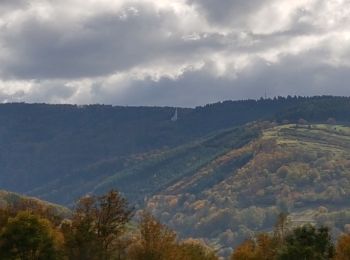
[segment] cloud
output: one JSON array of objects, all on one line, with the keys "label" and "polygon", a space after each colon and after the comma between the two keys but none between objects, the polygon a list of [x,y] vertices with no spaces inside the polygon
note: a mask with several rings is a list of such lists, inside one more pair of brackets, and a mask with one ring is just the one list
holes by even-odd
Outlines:
[{"label": "cloud", "polygon": [[253,0],[249,1],[241,0],[223,0],[219,1],[211,0],[188,0],[188,4],[193,6],[201,13],[212,23],[218,24],[225,27],[234,26],[246,26],[249,19],[261,8],[269,2],[266,0]]},{"label": "cloud", "polygon": [[[346,83],[350,80],[350,75],[347,67],[335,67],[326,63],[320,63],[312,58],[316,53],[303,54],[285,57],[281,62],[273,64],[266,63],[264,59],[257,59],[247,68],[240,73],[235,77],[217,76],[213,74],[211,66],[203,67],[197,70],[187,70],[180,76],[176,78],[163,77],[156,81],[149,78],[135,79],[125,78],[122,74],[118,80],[123,83],[112,81],[100,82],[96,85],[90,85],[89,98],[85,97],[85,100],[112,103],[116,102],[123,105],[155,105],[164,106],[168,105],[177,106],[196,106],[208,103],[232,99],[236,100],[238,99],[259,98],[263,96],[266,90],[268,96],[272,97],[281,95],[285,96],[290,95],[325,95],[334,94],[334,89],[337,89],[337,95],[349,95],[350,92]],[[302,58],[309,58],[309,62],[300,63]]]},{"label": "cloud", "polygon": [[348,95],[345,81],[339,79],[346,76],[350,63],[350,3],[345,0],[261,0],[257,1],[229,0],[165,0],[161,1],[143,0],[87,0],[64,0],[60,1],[42,0],[5,0],[0,2],[0,102],[15,101],[66,103],[101,103],[137,105],[162,105],[193,106],[228,99],[255,98],[262,96],[266,88],[271,96],[293,94],[308,95],[321,94]]}]

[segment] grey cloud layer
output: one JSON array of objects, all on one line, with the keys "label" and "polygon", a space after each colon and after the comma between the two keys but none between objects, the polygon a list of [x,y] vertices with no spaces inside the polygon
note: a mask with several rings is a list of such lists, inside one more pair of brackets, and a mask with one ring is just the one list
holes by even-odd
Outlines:
[{"label": "grey cloud layer", "polygon": [[193,106],[226,99],[257,98],[267,89],[270,96],[291,94],[308,95],[321,94],[350,95],[345,79],[349,78],[350,52],[350,4],[345,0],[261,0],[257,1],[229,0],[165,0],[161,1],[141,0],[90,1],[74,0],[51,1],[47,0],[2,0],[0,4],[0,101],[19,101],[65,103],[103,103],[137,105],[162,105]]},{"label": "grey cloud layer", "polygon": [[205,15],[210,22],[217,23],[223,26],[228,26],[237,25],[241,26],[246,24],[250,17],[269,1],[265,0],[252,0],[248,1],[244,0],[223,0],[219,1],[215,0],[188,0],[187,4],[193,5],[200,12]]},{"label": "grey cloud layer", "polygon": [[[2,75],[11,77],[28,79],[35,78],[45,79],[50,78],[68,78],[91,77],[110,74],[116,71],[128,69],[151,59],[156,58],[181,47],[181,43],[176,38],[166,37],[162,31],[163,17],[157,15],[154,11],[142,5],[134,5],[135,10],[142,9],[142,14],[138,15],[130,13],[130,17],[123,19],[118,13],[106,12],[94,14],[90,18],[78,17],[68,18],[68,23],[62,16],[63,22],[52,19],[43,19],[30,12],[24,12],[20,22],[3,26],[1,37],[4,49],[11,53],[2,62]],[[171,27],[176,21],[172,13],[164,13],[167,17],[167,22]],[[183,52],[179,50],[179,55],[185,55],[186,45]],[[128,11],[128,5],[123,8]]]}]

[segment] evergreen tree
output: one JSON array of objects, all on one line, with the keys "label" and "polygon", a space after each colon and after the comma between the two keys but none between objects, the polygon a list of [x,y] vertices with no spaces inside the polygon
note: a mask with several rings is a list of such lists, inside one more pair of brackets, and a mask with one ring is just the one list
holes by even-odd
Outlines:
[{"label": "evergreen tree", "polygon": [[286,236],[285,242],[280,251],[277,258],[283,260],[298,260],[302,259],[313,260],[324,260],[331,259],[334,255],[334,246],[331,240],[331,236],[327,227],[321,227],[317,228],[309,224],[301,227],[295,228],[290,234]]}]

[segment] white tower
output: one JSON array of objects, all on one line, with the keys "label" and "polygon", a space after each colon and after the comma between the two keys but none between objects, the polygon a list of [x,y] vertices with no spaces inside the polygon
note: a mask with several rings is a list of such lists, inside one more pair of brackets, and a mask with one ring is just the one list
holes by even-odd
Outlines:
[{"label": "white tower", "polygon": [[175,111],[175,112],[171,119],[171,121],[173,121],[174,122],[178,120],[178,114],[177,107]]}]

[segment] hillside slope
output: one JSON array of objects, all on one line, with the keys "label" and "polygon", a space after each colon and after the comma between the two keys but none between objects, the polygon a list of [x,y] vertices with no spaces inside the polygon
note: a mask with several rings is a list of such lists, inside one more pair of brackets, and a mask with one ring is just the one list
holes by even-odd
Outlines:
[{"label": "hillside slope", "polygon": [[[176,108],[164,107],[116,107],[101,105],[77,106],[69,105],[24,104],[0,104],[0,188],[39,197],[46,200],[69,205],[82,195],[91,192],[101,192],[107,187],[124,188],[123,192],[128,193],[131,204],[146,196],[150,196],[160,188],[165,188],[178,178],[189,175],[197,167],[221,154],[223,149],[204,149],[190,148],[203,141],[224,131],[254,121],[267,119],[272,120],[293,122],[303,118],[312,122],[326,121],[330,116],[341,122],[350,122],[350,98],[325,96],[305,98],[298,97],[237,101],[227,101],[195,108],[178,108],[179,120],[173,123],[170,119]],[[128,187],[141,187],[144,183],[148,188],[135,197],[128,191]],[[198,158],[202,158],[200,162],[192,163],[189,157],[188,148],[195,159],[198,151]],[[126,181],[120,187],[121,179],[131,175],[136,176]],[[153,179],[153,175],[162,176],[163,180]],[[147,171],[146,178],[138,178]]]},{"label": "hillside slope", "polygon": [[[64,202],[69,202],[73,194],[77,196],[82,193],[89,187],[89,192],[97,194],[106,192],[111,189],[118,189],[133,204],[143,204],[144,199],[157,192],[162,191],[179,180],[187,176],[192,176],[196,171],[216,158],[229,150],[240,147],[248,143],[259,135],[259,128],[247,127],[239,127],[219,132],[173,148],[169,148],[129,157],[119,161],[119,167],[116,167],[118,160],[111,160],[103,161],[87,168],[84,175],[76,174],[67,175],[52,183],[48,183],[41,188],[31,192],[32,195],[40,195],[46,197],[50,197],[61,193],[60,200]],[[211,184],[214,180],[207,179]]]},{"label": "hillside slope", "polygon": [[37,199],[38,198],[24,196],[16,193],[10,192],[4,190],[0,190],[0,209],[9,208],[15,210],[31,210],[45,212],[49,212],[53,216],[61,218],[65,218],[70,216],[71,212],[69,209],[57,204],[49,203],[49,202]]},{"label": "hillside slope", "polygon": [[[291,124],[265,127],[261,135],[242,147],[230,149],[202,167],[190,176],[185,177],[149,199],[146,206],[165,223],[177,230],[184,236],[189,236],[205,238],[222,250],[221,255],[227,255],[237,243],[250,236],[255,232],[271,229],[279,212],[290,212],[291,221],[295,223],[306,222],[322,223],[331,226],[335,234],[349,228],[350,220],[350,207],[348,199],[350,194],[350,127],[339,125],[328,125],[320,124],[300,125]],[[221,182],[211,182],[217,177],[222,178]]]}]

